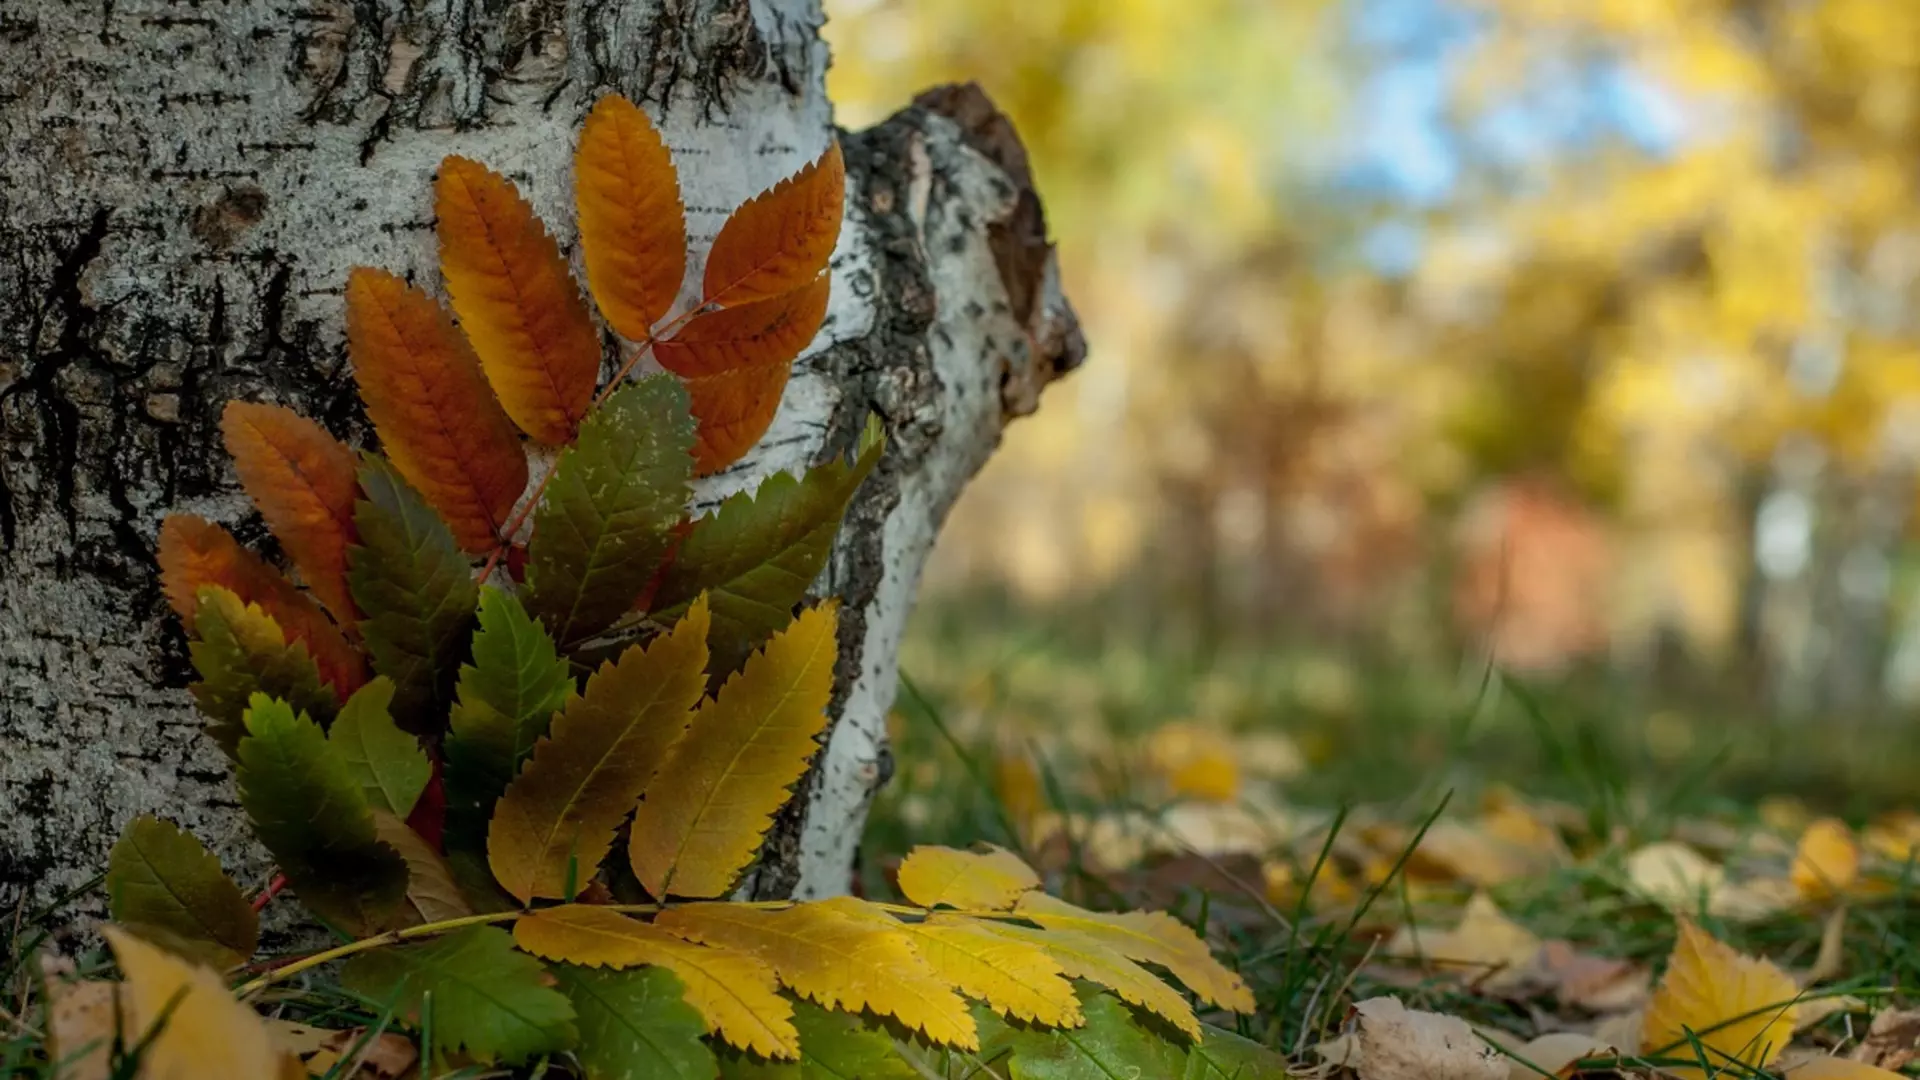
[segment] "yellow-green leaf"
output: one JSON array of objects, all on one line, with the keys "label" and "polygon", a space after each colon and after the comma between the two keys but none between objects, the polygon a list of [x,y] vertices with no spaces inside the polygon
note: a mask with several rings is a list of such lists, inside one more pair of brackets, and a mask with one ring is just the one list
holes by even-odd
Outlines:
[{"label": "yellow-green leaf", "polygon": [[1201,998],[1220,1007],[1249,1014],[1255,1007],[1251,991],[1241,978],[1214,959],[1204,942],[1183,924],[1164,912],[1105,913],[1088,911],[1041,892],[1029,892],[1021,897],[1014,911],[1048,930],[1069,932],[1097,942],[1130,959],[1164,967]]},{"label": "yellow-green leaf", "polygon": [[837,652],[837,607],[830,603],[808,610],[776,637],[712,698],[702,704],[667,765],[648,788],[632,828],[631,855],[636,876],[654,896],[716,897],[723,894],[754,856],[774,814],[788,800],[790,787],[804,775],[825,724]]},{"label": "yellow-green leaf", "polygon": [[1010,910],[1023,894],[1041,887],[1038,875],[1012,852],[987,844],[982,852],[968,852],[946,847],[924,845],[913,848],[898,870],[898,883],[903,894],[913,903],[928,908],[939,906],[978,910]]},{"label": "yellow-green leaf", "polygon": [[589,678],[584,694],[574,692],[552,724],[550,735],[535,745],[532,758],[496,804],[488,837],[489,862],[500,884],[524,902],[539,897],[570,899],[585,887],[613,842],[615,831],[681,737],[704,690],[709,611],[703,599],[669,632],[645,647],[634,646]]},{"label": "yellow-green leaf", "polygon": [[404,819],[411,811],[431,778],[432,766],[415,737],[399,729],[389,711],[395,690],[392,680],[381,675],[363,686],[343,705],[328,732],[328,741],[338,752],[374,807]]},{"label": "yellow-green leaf", "polygon": [[197,639],[188,646],[192,661],[201,678],[189,688],[209,722],[207,732],[230,758],[244,732],[243,716],[253,693],[264,693],[287,700],[297,709],[325,721],[331,719],[338,703],[334,692],[323,680],[304,642],[288,640],[279,624],[258,605],[244,603],[235,592],[220,586],[202,586],[198,593],[198,609],[192,626]]},{"label": "yellow-green leaf", "polygon": [[799,1041],[789,1002],[778,994],[775,971],[751,955],[689,943],[681,937],[604,908],[584,905],[569,905],[541,910],[516,922],[514,937],[520,948],[546,959],[583,966],[621,968],[652,964],[672,970],[685,986],[686,1001],[699,1011],[708,1029],[735,1046],[769,1057],[790,1059],[799,1056]]},{"label": "yellow-green leaf", "polygon": [[854,1012],[865,1010],[892,1017],[936,1043],[978,1049],[977,1029],[965,1004],[922,958],[899,923],[860,899],[841,897],[772,911],[729,902],[676,906],[660,913],[655,925],[694,941],[751,954],[771,966],[788,988],[828,1008]]},{"label": "yellow-green leaf", "polygon": [[534,1056],[567,1048],[577,1040],[573,1007],[566,997],[548,986],[545,967],[532,957],[515,950],[510,936],[496,926],[470,926],[425,943],[377,949],[354,956],[341,970],[340,984],[431,1030],[434,1048],[445,1052],[463,1051],[481,1062],[521,1063]]},{"label": "yellow-green leaf", "polygon": [[258,942],[258,917],[218,862],[191,833],[145,814],[130,821],[109,855],[107,882],[111,918],[129,930],[190,958],[228,969],[250,958]]}]

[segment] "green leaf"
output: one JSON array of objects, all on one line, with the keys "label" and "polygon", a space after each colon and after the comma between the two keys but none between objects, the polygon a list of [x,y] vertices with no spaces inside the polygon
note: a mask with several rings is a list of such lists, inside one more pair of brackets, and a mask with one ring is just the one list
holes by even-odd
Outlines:
[{"label": "green leaf", "polygon": [[264,693],[290,701],[294,707],[326,722],[333,717],[338,701],[332,688],[324,683],[304,642],[289,642],[275,620],[256,605],[245,604],[233,591],[217,586],[201,587],[193,628],[197,639],[189,644],[190,657],[202,680],[189,687],[204,714],[209,718],[208,733],[231,759],[244,732],[243,717],[252,694]]},{"label": "green leaf", "polygon": [[[567,997],[543,984],[545,968],[537,959],[515,950],[509,932],[492,926],[472,926],[423,944],[373,950],[350,959],[341,972],[342,985],[382,1006],[390,1005],[424,1031],[430,1028],[435,1051],[464,1052],[483,1062],[521,1063],[536,1055],[564,1050],[576,1043],[575,1012]],[[421,1015],[430,1002],[431,1018]]]},{"label": "green leaf", "polygon": [[528,605],[563,645],[571,646],[608,627],[631,609],[664,559],[689,495],[695,426],[686,391],[677,379],[661,375],[621,388],[583,421],[577,443],[561,454],[546,494],[535,513],[527,567]]},{"label": "green leaf", "polygon": [[131,820],[110,853],[107,876],[110,918],[135,933],[174,952],[223,970],[250,959],[258,943],[258,917],[237,887],[225,874],[219,862],[191,833],[144,814]]},{"label": "green leaf", "polygon": [[721,1054],[721,1075],[728,1080],[918,1080],[923,1075],[902,1057],[892,1037],[884,1027],[869,1025],[860,1018],[843,1012],[826,1010],[804,999],[795,999],[793,1021],[800,1035],[801,1059],[798,1063],[771,1062],[744,1053],[728,1052]]},{"label": "green leaf", "polygon": [[1288,1080],[1287,1063],[1281,1055],[1269,1048],[1232,1032],[1210,1025],[1204,1025],[1204,1039],[1187,1051],[1187,1068],[1181,1080]]},{"label": "green leaf", "polygon": [[575,1009],[580,1036],[576,1056],[592,1080],[712,1080],[718,1069],[713,1053],[701,1039],[706,1027],[699,1013],[683,1000],[684,986],[670,970],[656,966],[609,971],[560,964],[550,969]]},{"label": "green leaf", "polygon": [[446,744],[449,847],[482,849],[493,807],[575,687],[571,672],[542,625],[530,617],[514,594],[488,586],[481,594],[478,631],[474,636],[472,662],[460,668],[457,699]]},{"label": "green leaf", "polygon": [[740,668],[752,651],[788,622],[824,566],[852,495],[874,468],[885,446],[878,419],[870,419],[851,463],[839,458],[810,470],[803,479],[784,472],[766,479],[754,493],[740,492],[728,498],[715,513],[699,519],[664,574],[651,606],[654,619],[671,623],[701,592],[709,593],[712,612],[710,672],[715,684]]},{"label": "green leaf", "polygon": [[1014,1080],[1112,1080],[1117,1076],[1181,1077],[1187,1066],[1186,1049],[1154,1028],[1147,1027],[1120,999],[1082,983],[1077,988],[1086,1022],[1083,1027],[1071,1029],[1046,1029],[1010,1025],[1006,1043],[1012,1049],[1011,1074]]},{"label": "green leaf", "polygon": [[397,728],[388,710],[396,689],[390,678],[380,675],[358,690],[341,709],[328,733],[328,739],[365,793],[371,806],[405,819],[430,780],[432,765],[415,737]]},{"label": "green leaf", "polygon": [[238,746],[240,801],[263,845],[269,850],[303,904],[321,918],[354,935],[366,935],[382,929],[397,913],[408,886],[408,869],[400,854],[377,838],[374,819],[365,794],[339,753],[306,715],[298,715],[284,702],[256,694],[246,715],[247,735]]},{"label": "green leaf", "polygon": [[402,728],[420,734],[436,733],[451,693],[453,679],[467,642],[477,598],[470,565],[439,514],[383,460],[368,455],[359,474],[364,498],[356,502],[354,518],[360,543],[348,549],[349,585],[355,603],[364,614],[360,626],[374,672],[391,677],[396,686],[391,711]]}]

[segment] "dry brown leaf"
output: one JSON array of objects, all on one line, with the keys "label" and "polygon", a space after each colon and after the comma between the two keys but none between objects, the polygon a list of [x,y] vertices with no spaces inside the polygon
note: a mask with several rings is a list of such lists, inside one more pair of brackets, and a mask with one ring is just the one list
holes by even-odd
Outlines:
[{"label": "dry brown leaf", "polygon": [[1542,1072],[1557,1077],[1574,1076],[1573,1063],[1584,1059],[1603,1058],[1615,1055],[1617,1051],[1613,1044],[1590,1035],[1564,1032],[1542,1035],[1513,1051],[1517,1058],[1507,1063],[1508,1080],[1538,1080]]},{"label": "dry brown leaf", "polygon": [[1383,997],[1360,1002],[1353,1007],[1358,1015],[1357,1058],[1352,1065],[1361,1080],[1504,1080],[1508,1075],[1507,1059],[1475,1033],[1467,1022],[1454,1016],[1407,1009],[1397,998]]},{"label": "dry brown leaf", "polygon": [[1789,1080],[1905,1080],[1902,1074],[1846,1058],[1831,1056],[1812,1050],[1794,1050],[1782,1057],[1772,1072]]},{"label": "dry brown leaf", "polygon": [[1911,1010],[1887,1009],[1875,1015],[1865,1036],[1849,1057],[1855,1061],[1894,1070],[1902,1069],[1920,1058],[1920,1009]]},{"label": "dry brown leaf", "polygon": [[64,1064],[59,1073],[62,1080],[107,1080],[111,1066],[111,1047],[115,1030],[118,984],[94,980],[72,983],[49,980],[48,989],[50,1000],[47,1020],[49,1048],[55,1062]]},{"label": "dry brown leaf", "polygon": [[410,1039],[393,1032],[383,1032],[367,1041],[365,1027],[328,1032],[318,1051],[306,1058],[307,1071],[314,1076],[327,1076],[337,1064],[343,1061],[357,1063],[353,1072],[338,1074],[343,1080],[397,1080],[408,1073],[418,1061],[418,1050]]},{"label": "dry brown leaf", "polygon": [[1625,960],[1580,952],[1567,942],[1556,940],[1545,942],[1540,955],[1541,973],[1554,990],[1555,997],[1561,1004],[1596,1013],[1614,1013],[1634,1009],[1644,1004],[1651,988],[1651,975],[1646,968]]}]

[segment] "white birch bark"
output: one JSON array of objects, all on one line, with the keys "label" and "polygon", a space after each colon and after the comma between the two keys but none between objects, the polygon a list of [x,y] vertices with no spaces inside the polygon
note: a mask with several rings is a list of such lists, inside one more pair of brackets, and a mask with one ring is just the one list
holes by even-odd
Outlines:
[{"label": "white birch bark", "polygon": [[[698,250],[733,206],[818,155],[833,133],[817,0],[0,0],[0,904],[80,885],[96,871],[129,816],[156,811],[198,832],[246,876],[266,869],[240,828],[230,779],[183,691],[192,671],[158,589],[151,544],[165,512],[196,512],[264,540],[218,445],[218,409],[232,397],[288,403],[358,444],[367,441],[343,348],[341,292],[348,267],[365,263],[408,273],[437,290],[429,178],[445,154],[466,154],[512,176],[565,244],[572,241],[570,154],[580,118],[602,92],[618,90],[644,105],[675,149]],[[893,698],[897,646],[925,555],[945,513],[1013,415],[1032,409],[1039,387],[1080,358],[1077,330],[1030,232],[1034,206],[1024,168],[982,124],[977,99],[948,95],[971,110],[964,128],[929,108],[909,109],[874,131],[845,136],[850,195],[826,328],[802,358],[772,430],[752,456],[699,489],[697,506],[849,447],[869,411],[886,420],[890,451],[859,498],[820,591],[846,597],[835,726],[795,812],[778,826],[754,885],[761,894],[844,891],[870,796],[890,771],[883,720]]]}]

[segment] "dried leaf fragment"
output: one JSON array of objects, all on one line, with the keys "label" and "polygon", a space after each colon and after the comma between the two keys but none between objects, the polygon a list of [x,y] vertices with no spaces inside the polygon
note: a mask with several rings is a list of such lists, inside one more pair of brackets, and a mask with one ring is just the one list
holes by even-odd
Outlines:
[{"label": "dried leaf fragment", "polygon": [[1507,1059],[1475,1033],[1467,1022],[1457,1017],[1408,1009],[1396,998],[1385,997],[1364,1000],[1353,1006],[1358,1017],[1354,1067],[1361,1080],[1507,1080]]}]

